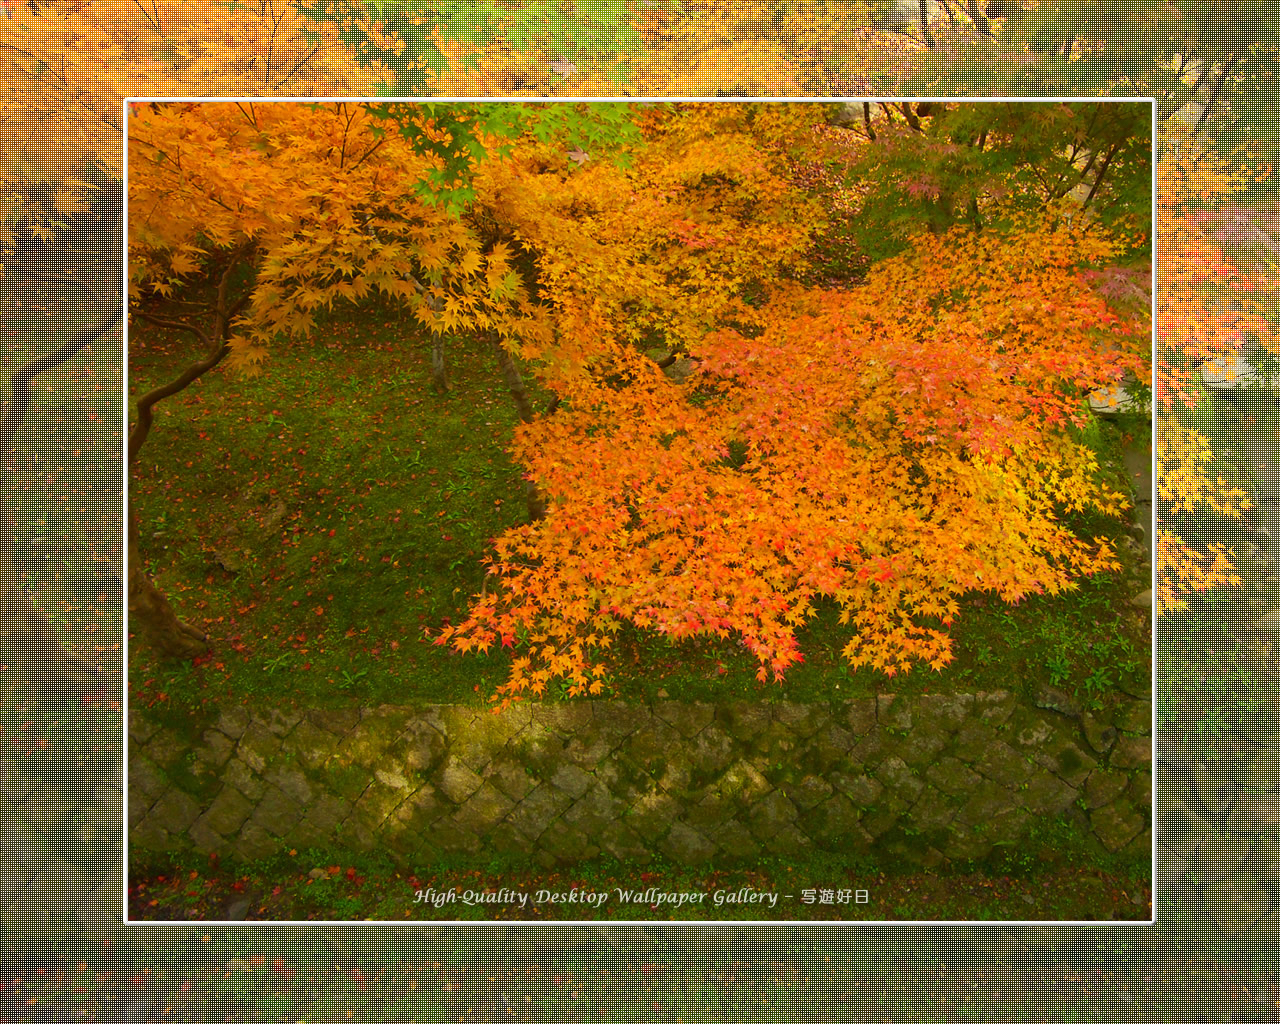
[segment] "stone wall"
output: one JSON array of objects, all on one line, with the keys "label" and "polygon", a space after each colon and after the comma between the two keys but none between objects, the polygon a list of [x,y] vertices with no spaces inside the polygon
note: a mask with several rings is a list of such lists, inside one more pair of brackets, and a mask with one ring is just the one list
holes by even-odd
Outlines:
[{"label": "stone wall", "polygon": [[1048,691],[1031,703],[1005,691],[952,695],[882,696],[820,705],[745,702],[720,704],[589,701],[520,704],[499,715],[464,706],[258,713],[239,707],[214,713],[189,739],[134,711],[129,728],[129,836],[133,850],[191,850],[253,860],[283,850],[332,845],[389,852],[401,864],[422,865],[443,854],[501,853],[531,856],[544,867],[607,854],[643,862],[657,854],[675,863],[728,862],[770,854],[800,856],[812,850],[865,852],[929,867],[986,856],[998,844],[1015,842],[1039,819],[1071,815],[1109,852],[1149,850],[1151,839],[1150,701],[1129,696],[1107,716],[1080,712],[1064,694]]}]

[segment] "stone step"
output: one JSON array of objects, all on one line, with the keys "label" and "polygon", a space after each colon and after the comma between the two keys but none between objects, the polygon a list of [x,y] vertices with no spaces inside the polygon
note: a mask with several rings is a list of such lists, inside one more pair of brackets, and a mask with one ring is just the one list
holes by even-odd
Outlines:
[{"label": "stone step", "polygon": [[1200,366],[1201,380],[1206,387],[1215,392],[1228,392],[1254,388],[1270,388],[1275,380],[1266,376],[1263,371],[1245,357],[1236,353],[1211,359]]}]

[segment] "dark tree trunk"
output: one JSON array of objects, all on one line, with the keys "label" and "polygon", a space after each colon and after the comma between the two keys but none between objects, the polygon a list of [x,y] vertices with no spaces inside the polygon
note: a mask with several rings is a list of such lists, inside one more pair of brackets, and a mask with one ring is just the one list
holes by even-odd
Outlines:
[{"label": "dark tree trunk", "polygon": [[928,48],[933,49],[935,44],[929,25],[928,18],[928,0],[919,0],[919,20],[925,44]]},{"label": "dark tree trunk", "polygon": [[[500,371],[515,404],[519,417],[523,423],[530,424],[534,422],[535,416],[531,400],[518,367],[496,332],[488,331],[487,337],[494,350]],[[526,479],[526,500],[528,515],[531,522],[544,518],[546,513],[545,499],[534,481]]]},{"label": "dark tree trunk", "polygon": [[1240,59],[1237,55],[1231,54],[1226,61],[1210,95],[1193,128],[1193,133],[1199,132],[1208,119],[1213,108],[1218,101],[1226,82]]},{"label": "dark tree trunk", "polygon": [[103,684],[104,676],[98,667],[66,650],[44,613],[34,607],[29,596],[19,584],[10,559],[11,537],[6,529],[4,550],[0,550],[0,657],[7,668],[0,679],[38,685],[44,692],[71,695],[89,693]]},{"label": "dark tree trunk", "polygon": [[0,421],[0,453],[6,458],[10,457],[14,436],[24,420],[30,401],[30,384],[34,377],[67,361],[93,341],[111,331],[119,323],[119,313],[112,312],[103,316],[94,325],[79,332],[68,341],[52,352],[31,361],[18,369],[13,375],[11,382],[11,398]]},{"label": "dark tree trunk", "polygon": [[535,481],[526,478],[525,483],[527,515],[531,523],[546,517],[546,502]]},{"label": "dark tree trunk", "polygon": [[967,206],[967,211],[970,224],[975,231],[981,231],[983,226],[982,220],[977,199],[976,197],[970,197]]},{"label": "dark tree trunk", "polygon": [[164,594],[157,588],[146,570],[140,552],[139,533],[134,509],[130,505],[128,519],[128,608],[130,629],[149,646],[166,655],[183,658],[190,658],[208,651],[208,637],[198,628],[179,619]]},{"label": "dark tree trunk", "polygon": [[449,390],[444,353],[444,340],[441,335],[437,335],[433,342],[432,353],[432,365],[433,387],[437,394],[446,394]]},{"label": "dark tree trunk", "polygon": [[494,351],[500,372],[512,398],[521,422],[528,424],[534,423],[535,415],[531,400],[518,367],[496,332],[490,331],[487,335],[490,345]]},{"label": "dark tree trunk", "polygon": [[988,17],[979,6],[976,0],[967,0],[967,9],[970,17],[976,27],[981,34],[989,38],[993,37]]},{"label": "dark tree trunk", "polygon": [[1081,208],[1087,208],[1093,200],[1102,184],[1114,158],[1121,147],[1118,142],[1106,154]]},{"label": "dark tree trunk", "polygon": [[[210,333],[189,322],[170,320],[139,311],[136,315],[159,326],[192,333],[203,342],[204,355],[172,381],[141,396],[136,403],[137,418],[129,437],[127,470],[131,471],[152,427],[155,407],[160,401],[181,391],[222,361],[231,350],[226,340],[230,323],[250,299],[247,291],[233,304],[229,304],[228,291],[231,278],[241,259],[253,246],[247,245],[233,254],[220,279],[213,315],[214,322]],[[165,596],[155,585],[145,568],[134,506],[130,502],[128,518],[128,603],[130,628],[150,645],[164,654],[187,658],[208,650],[208,641],[203,631],[179,618]]]},{"label": "dark tree trunk", "polygon": [[915,111],[911,108],[910,101],[899,103],[899,108],[907,121],[911,129],[917,132],[923,132],[920,120]]}]

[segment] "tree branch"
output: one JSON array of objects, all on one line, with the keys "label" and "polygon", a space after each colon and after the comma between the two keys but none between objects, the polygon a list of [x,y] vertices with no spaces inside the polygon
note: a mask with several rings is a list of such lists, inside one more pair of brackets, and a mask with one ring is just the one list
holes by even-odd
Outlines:
[{"label": "tree branch", "polygon": [[1097,192],[1105,177],[1114,157],[1120,148],[1121,143],[1116,143],[1107,153],[1090,190],[1082,205],[1082,209],[1087,209]]},{"label": "tree branch", "polygon": [[1231,54],[1224,65],[1221,73],[1218,77],[1211,94],[1192,129],[1192,135],[1198,133],[1208,118],[1213,107],[1219,98],[1226,81],[1239,59],[1235,54]]},{"label": "tree branch", "polygon": [[129,437],[128,460],[130,464],[134,462],[151,429],[154,419],[153,409],[158,402],[179,392],[223,360],[231,350],[225,336],[231,321],[249,301],[250,294],[247,290],[230,308],[227,303],[230,281],[241,260],[257,244],[251,240],[234,251],[220,279],[214,310],[214,328],[212,334],[207,333],[194,325],[183,321],[170,321],[141,312],[135,314],[161,326],[192,332],[203,341],[206,349],[204,357],[190,364],[177,378],[139,397],[136,404],[137,419]]},{"label": "tree branch", "polygon": [[35,376],[67,361],[93,341],[111,331],[120,322],[120,312],[114,311],[103,315],[93,326],[84,329],[53,351],[30,361],[18,369],[11,378],[12,398],[0,424],[0,456],[7,457],[10,452],[13,439],[23,422],[30,403],[30,383]]},{"label": "tree branch", "polygon": [[128,448],[128,459],[130,463],[134,462],[139,451],[146,439],[153,423],[153,408],[158,402],[179,392],[223,360],[230,350],[230,346],[223,342],[201,359],[191,364],[174,380],[147,393],[137,400],[137,419],[133,430],[130,434]]},{"label": "tree branch", "polygon": [[209,336],[200,328],[187,322],[167,319],[139,310],[134,310],[133,316],[158,326],[168,329],[186,331],[194,334],[207,346],[209,342]]},{"label": "tree branch", "polygon": [[928,0],[918,0],[919,14],[919,21],[926,46],[930,49],[935,49],[935,43],[929,27],[928,18]]},{"label": "tree branch", "polygon": [[513,358],[504,345],[496,331],[486,331],[487,339],[495,353],[500,371],[516,406],[517,412],[522,422],[530,425],[535,419],[532,403],[520,372]]},{"label": "tree branch", "polygon": [[986,15],[979,7],[976,0],[966,0],[967,4],[967,12],[980,33],[989,39],[994,39],[989,20]]}]

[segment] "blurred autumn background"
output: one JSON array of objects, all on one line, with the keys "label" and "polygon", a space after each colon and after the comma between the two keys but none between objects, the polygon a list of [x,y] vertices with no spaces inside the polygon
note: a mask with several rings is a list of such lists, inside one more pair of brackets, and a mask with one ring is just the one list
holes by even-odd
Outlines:
[{"label": "blurred autumn background", "polygon": [[[1161,711],[1198,747],[1217,742],[1256,715],[1264,682],[1227,623],[1240,614],[1265,625],[1266,605],[1222,611],[1244,588],[1234,531],[1259,480],[1228,440],[1243,424],[1268,428],[1266,406],[1207,404],[1207,375],[1247,355],[1250,365],[1267,369],[1276,250],[1268,172],[1276,144],[1269,92],[1276,52],[1275,19],[1269,8],[1206,3],[885,5],[843,4],[343,5],[63,3],[6,3],[2,47],[6,296],[21,338],[7,351],[13,392],[5,413],[6,514],[5,637],[11,690],[40,686],[92,695],[116,656],[110,583],[124,577],[117,506],[104,480],[77,475],[71,489],[94,494],[58,516],[57,477],[34,463],[32,439],[72,410],[81,435],[66,442],[87,473],[106,477],[124,425],[103,396],[121,387],[109,316],[121,275],[123,96],[602,96],[1003,95],[1150,96],[1159,99],[1161,263],[1157,405],[1161,416],[1159,513],[1160,609],[1170,650]],[[66,715],[45,722],[25,748],[53,761],[119,757],[107,706],[89,743],[61,750]],[[864,135],[937,138],[917,103],[862,110]],[[964,223],[969,203],[938,203],[947,182],[939,176],[914,198],[934,213],[933,234]],[[29,403],[23,395],[74,382],[71,400]],[[106,981],[90,997],[109,1005],[134,998]],[[295,430],[278,406],[257,411],[257,423]],[[32,540],[60,545],[54,567],[33,557]],[[29,697],[4,724],[9,736],[31,718]],[[705,236],[690,226],[680,247],[696,255]],[[195,267],[215,290],[226,267]],[[1265,555],[1266,525],[1254,522],[1251,542]],[[66,329],[54,335],[31,326],[50,318]],[[1148,980],[1155,1000],[1177,983]],[[15,487],[23,492],[23,517],[13,517]],[[562,149],[600,160],[593,145]],[[40,659],[14,657],[25,648],[43,651]],[[862,266],[833,271],[856,280]],[[99,922],[95,947],[112,926]]]}]

